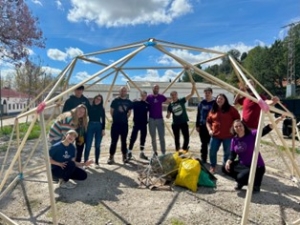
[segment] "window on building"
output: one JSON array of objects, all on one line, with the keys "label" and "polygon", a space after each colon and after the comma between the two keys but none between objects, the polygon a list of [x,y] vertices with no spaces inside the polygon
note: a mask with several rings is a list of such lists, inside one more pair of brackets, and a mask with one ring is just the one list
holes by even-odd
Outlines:
[{"label": "window on building", "polygon": [[15,104],[12,104],[12,107],[14,111],[15,109]]},{"label": "window on building", "polygon": [[11,110],[11,104],[8,104],[8,109]]},{"label": "window on building", "polygon": [[16,107],[18,110],[19,108],[19,104],[17,102]]}]

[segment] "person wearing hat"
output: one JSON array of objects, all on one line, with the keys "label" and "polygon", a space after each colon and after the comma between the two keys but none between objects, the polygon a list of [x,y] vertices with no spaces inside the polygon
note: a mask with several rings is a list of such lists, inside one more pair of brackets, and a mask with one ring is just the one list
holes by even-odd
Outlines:
[{"label": "person wearing hat", "polygon": [[212,88],[208,87],[204,89],[204,97],[205,97],[199,104],[197,108],[196,125],[196,129],[199,134],[200,139],[201,143],[201,147],[200,151],[201,157],[202,162],[205,163],[207,162],[208,150],[208,145],[210,141],[210,136],[206,126],[206,120],[207,116],[213,105],[215,101],[212,95],[213,92]]},{"label": "person wearing hat", "polygon": [[51,167],[52,175],[57,178],[59,178],[59,187],[69,189],[75,188],[77,185],[69,181],[70,179],[75,180],[85,180],[87,177],[87,173],[79,167],[88,166],[94,162],[90,160],[84,163],[80,163],[75,161],[75,157],[76,151],[75,147],[73,143],[78,136],[77,131],[70,129],[72,130],[67,131],[65,136],[63,140],[51,146],[49,152]]},{"label": "person wearing hat", "polygon": [[[66,101],[63,107],[62,113],[69,111],[70,111],[75,108],[79,105],[85,105],[87,109],[88,112],[90,108],[90,103],[88,99],[83,95],[84,87],[85,86],[81,85],[74,91],[74,95],[71,95]],[[85,145],[85,142],[86,130],[83,123],[82,119],[79,119],[78,124],[78,128],[77,126],[76,130],[78,133],[78,137],[76,140],[76,145],[77,153],[76,161],[80,162],[82,157],[82,153],[84,149]]]}]

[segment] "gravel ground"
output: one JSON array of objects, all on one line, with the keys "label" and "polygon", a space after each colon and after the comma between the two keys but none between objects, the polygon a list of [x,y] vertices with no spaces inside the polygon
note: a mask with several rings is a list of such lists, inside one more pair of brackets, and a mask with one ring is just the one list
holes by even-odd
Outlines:
[{"label": "gravel ground", "polygon": [[[107,135],[103,140],[100,164],[100,169],[91,168],[87,169],[88,179],[82,182],[77,182],[77,188],[72,190],[63,190],[54,185],[57,213],[59,224],[105,224],[109,225],[126,224],[164,224],[168,225],[213,224],[241,224],[247,187],[237,193],[233,188],[235,184],[233,180],[223,175],[220,171],[220,167],[216,175],[218,179],[216,189],[199,187],[196,194],[184,188],[173,186],[171,190],[151,190],[141,187],[138,178],[138,171],[145,167],[145,163],[134,159],[130,164],[122,165],[121,160],[121,154],[118,148],[115,165],[107,165],[108,151],[110,139]],[[267,172],[264,178],[261,192],[253,195],[247,224],[283,224],[292,222],[300,219],[300,188],[291,180],[287,169],[275,147],[269,145],[270,141],[269,137],[264,137],[261,147],[262,153],[268,167]],[[11,218],[19,224],[52,224],[52,218],[46,174],[44,169],[35,172],[18,183],[15,188],[0,201],[0,211]],[[199,158],[199,138],[195,131],[191,136],[190,151]],[[37,150],[28,167],[33,168],[44,163],[42,150]],[[172,152],[174,144],[171,136],[166,130],[166,141],[168,152]],[[29,141],[22,153],[24,163],[34,143]],[[149,138],[148,137],[146,154],[151,155]],[[221,149],[218,156],[218,162],[220,166],[223,154]],[[295,161],[300,169],[300,158],[298,154]],[[1,163],[5,153],[1,151],[0,156]],[[138,157],[138,150],[134,149],[134,155]],[[10,155],[10,159],[15,155],[13,150]],[[15,178],[15,171],[9,179]],[[291,145],[291,140],[286,141]],[[1,219],[0,224],[5,224]],[[273,133],[274,139],[278,140]]]}]

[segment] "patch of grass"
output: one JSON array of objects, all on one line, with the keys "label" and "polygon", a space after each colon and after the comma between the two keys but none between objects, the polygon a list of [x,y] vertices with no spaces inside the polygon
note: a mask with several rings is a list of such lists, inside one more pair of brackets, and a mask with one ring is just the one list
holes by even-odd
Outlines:
[{"label": "patch of grass", "polygon": [[0,128],[0,134],[3,135],[10,135],[13,129],[13,126],[11,125],[7,126],[3,126],[1,130]]},{"label": "patch of grass", "polygon": [[[34,124],[33,128],[28,137],[28,140],[35,139],[39,137],[41,133],[40,123],[39,125],[38,121],[36,124]],[[20,125],[19,123],[20,138],[22,139],[25,135],[27,132],[30,125],[30,123],[21,123]],[[10,136],[13,130],[13,126],[11,125],[7,126],[4,126],[1,131],[1,128],[0,130],[0,136]],[[14,135],[14,139],[16,136],[16,132]],[[46,129],[49,130],[48,126]]]},{"label": "patch of grass", "polygon": [[178,219],[174,218],[171,220],[171,224],[174,225],[184,225],[186,224]]}]

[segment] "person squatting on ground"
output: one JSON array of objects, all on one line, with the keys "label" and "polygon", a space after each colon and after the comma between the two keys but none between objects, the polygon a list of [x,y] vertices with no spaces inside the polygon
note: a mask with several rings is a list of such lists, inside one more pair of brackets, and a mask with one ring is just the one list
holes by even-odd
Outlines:
[{"label": "person squatting on ground", "polygon": [[[175,145],[175,149],[177,152],[180,148],[184,150],[188,150],[189,146],[189,127],[188,122],[189,120],[186,109],[185,104],[194,94],[195,92],[195,83],[193,83],[192,86],[191,93],[185,97],[179,98],[178,99],[178,95],[177,91],[172,91],[170,94],[172,101],[169,105],[168,105],[166,118],[170,118],[171,112],[173,118],[172,129],[174,136]],[[182,132],[183,138],[183,144],[181,148],[180,146],[180,131]]]},{"label": "person squatting on ground", "polygon": [[[90,107],[90,103],[88,99],[83,95],[84,87],[83,85],[74,90],[74,95],[71,95],[66,101],[63,107],[63,108],[62,112],[66,112],[71,110],[79,105],[85,105],[88,110]],[[85,146],[86,132],[86,126],[84,125],[84,121],[80,118],[78,123],[79,125],[76,130],[78,134],[78,138],[76,140],[76,150],[77,148],[76,160],[77,162],[81,162],[83,151]]]},{"label": "person squatting on ground", "polygon": [[85,105],[81,104],[75,108],[70,111],[65,112],[59,115],[54,122],[51,127],[48,136],[48,138],[51,144],[52,145],[62,140],[70,129],[74,129],[74,130],[78,129],[81,125],[80,126],[80,121],[82,121],[82,125],[83,127],[87,127],[87,110]]},{"label": "person squatting on ground", "polygon": [[[232,139],[230,148],[231,154],[225,165],[222,167],[222,171],[236,180],[237,183],[234,190],[242,190],[243,186],[248,185],[248,182],[252,160],[253,155],[255,147],[255,142],[257,134],[257,129],[252,130],[246,126],[244,122],[240,120],[235,120],[231,129],[234,136]],[[260,153],[259,153],[254,181],[253,192],[259,192],[265,170],[265,164],[263,159]],[[264,126],[262,132],[262,136],[268,134],[273,128],[271,124]],[[275,120],[276,125],[282,118],[280,117]]]},{"label": "person squatting on ground", "polygon": [[210,172],[215,174],[216,170],[217,158],[217,153],[220,147],[222,142],[224,152],[223,159],[223,166],[229,157],[230,153],[230,147],[231,139],[233,135],[230,131],[233,121],[240,118],[239,112],[232,106],[229,103],[227,98],[224,94],[220,94],[216,96],[216,101],[213,105],[212,108],[207,117],[207,128],[211,137],[210,144],[210,154],[209,152],[210,160]]},{"label": "person squatting on ground", "polygon": [[[245,123],[250,129],[257,129],[259,121],[260,113],[261,109],[259,105],[248,98],[244,97],[239,94],[237,94],[234,99],[234,105],[239,104],[243,107],[242,112],[242,119]],[[279,102],[279,98],[275,96],[270,100],[267,100],[265,96],[260,94],[260,97],[269,105],[274,105]],[[248,86],[241,86],[241,90],[245,92],[248,92],[248,94],[254,97],[255,97],[251,90]],[[254,80],[248,79],[249,82],[255,89],[256,85],[253,81]]]},{"label": "person squatting on ground", "polygon": [[146,100],[147,96],[147,92],[142,90],[141,95],[141,99],[136,101],[133,101],[133,122],[134,122],[129,145],[128,151],[128,155],[127,156],[129,161],[132,157],[132,151],[135,141],[136,141],[138,132],[140,131],[140,158],[143,159],[148,160],[148,158],[144,153],[144,149],[147,133],[148,116],[149,108],[149,104]]},{"label": "person squatting on ground", "polygon": [[94,162],[90,160],[84,163],[80,163],[75,161],[75,157],[76,151],[75,147],[73,144],[78,135],[75,130],[69,130],[66,134],[62,141],[56,143],[56,144],[52,145],[49,151],[52,175],[59,179],[59,186],[62,188],[71,189],[76,187],[76,184],[69,181],[70,179],[75,180],[85,180],[87,177],[87,173],[83,169],[78,167],[88,166]]},{"label": "person squatting on ground", "polygon": [[215,101],[212,95],[213,91],[210,87],[204,89],[204,96],[206,98],[202,100],[199,104],[197,108],[196,125],[196,129],[199,134],[201,145],[200,153],[202,162],[205,163],[207,162],[208,149],[208,145],[210,141],[210,136],[208,130],[207,131],[206,120],[207,116],[213,105]]},{"label": "person squatting on ground", "polygon": [[149,132],[151,137],[153,153],[157,155],[156,131],[157,130],[158,132],[161,150],[161,153],[164,154],[166,153],[165,140],[165,131],[163,115],[162,110],[163,110],[162,105],[164,103],[168,103],[167,99],[164,95],[160,94],[159,93],[159,85],[154,85],[152,90],[154,94],[149,94],[147,97],[146,101],[148,102],[150,106],[149,117]]},{"label": "person squatting on ground", "polygon": [[111,102],[110,111],[112,118],[111,137],[110,154],[109,158],[107,162],[108,164],[112,164],[115,162],[114,159],[114,155],[116,151],[117,144],[119,136],[121,136],[121,148],[123,159],[123,163],[127,163],[128,162],[127,155],[127,145],[126,141],[128,133],[128,118],[130,117],[133,104],[131,100],[127,99],[127,89],[126,87],[122,87],[119,92],[119,97],[116,98]]},{"label": "person squatting on ground", "polygon": [[95,163],[96,167],[99,167],[100,152],[101,152],[100,146],[101,144],[102,138],[105,134],[105,110],[103,106],[103,99],[102,95],[99,94],[94,97],[92,104],[89,108],[88,111],[89,120],[88,125],[86,136],[86,144],[84,154],[84,162],[88,161],[93,141],[93,137],[94,138],[95,150]]}]

